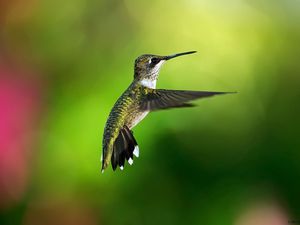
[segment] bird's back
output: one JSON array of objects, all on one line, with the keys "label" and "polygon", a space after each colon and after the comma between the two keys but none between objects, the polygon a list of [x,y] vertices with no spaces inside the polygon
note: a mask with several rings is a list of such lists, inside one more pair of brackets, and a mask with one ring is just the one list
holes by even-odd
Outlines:
[{"label": "bird's back", "polygon": [[113,145],[121,130],[124,126],[133,127],[131,126],[134,122],[136,113],[138,112],[138,107],[139,107],[138,103],[137,98],[139,98],[138,90],[140,86],[133,83],[128,88],[120,97],[115,104],[110,112],[109,117],[106,123],[103,136],[103,151],[104,155],[102,156],[104,165],[108,164],[111,157]]}]

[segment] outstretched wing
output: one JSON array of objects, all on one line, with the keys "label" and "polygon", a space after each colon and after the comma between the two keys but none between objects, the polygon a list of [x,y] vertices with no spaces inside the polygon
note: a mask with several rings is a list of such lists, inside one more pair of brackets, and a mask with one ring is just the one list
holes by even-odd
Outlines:
[{"label": "outstretched wing", "polygon": [[152,111],[162,109],[174,108],[179,107],[190,107],[194,106],[193,104],[189,103],[189,101],[201,98],[209,97],[212,96],[222,94],[233,93],[231,92],[220,92],[200,91],[196,91],[176,90],[154,89],[147,88],[146,92],[140,106],[141,110],[145,110]]}]

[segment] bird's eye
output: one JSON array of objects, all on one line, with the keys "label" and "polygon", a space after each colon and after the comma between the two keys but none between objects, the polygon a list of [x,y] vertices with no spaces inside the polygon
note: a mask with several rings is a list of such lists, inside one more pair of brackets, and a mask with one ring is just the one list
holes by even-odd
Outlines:
[{"label": "bird's eye", "polygon": [[150,61],[150,63],[154,65],[158,63],[160,60],[159,58],[152,58]]}]

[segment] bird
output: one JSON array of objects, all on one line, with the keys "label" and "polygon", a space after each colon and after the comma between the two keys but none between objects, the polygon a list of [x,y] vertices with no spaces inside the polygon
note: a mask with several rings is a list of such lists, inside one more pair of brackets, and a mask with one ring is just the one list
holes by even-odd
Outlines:
[{"label": "bird", "polygon": [[118,99],[111,110],[105,125],[103,136],[101,160],[102,162],[102,174],[109,165],[111,163],[114,172],[118,166],[123,170],[126,162],[132,166],[134,157],[139,157],[139,147],[133,133],[132,129],[146,117],[150,112],[160,110],[174,108],[191,107],[196,106],[189,101],[197,99],[204,98],[216,95],[231,93],[234,92],[197,91],[185,90],[178,90],[156,89],[156,85],[161,67],[168,60],[181,56],[196,53],[196,51],[190,51],[164,56],[149,54],[143,54],[136,59],[134,65],[134,78],[132,82],[129,86]]}]

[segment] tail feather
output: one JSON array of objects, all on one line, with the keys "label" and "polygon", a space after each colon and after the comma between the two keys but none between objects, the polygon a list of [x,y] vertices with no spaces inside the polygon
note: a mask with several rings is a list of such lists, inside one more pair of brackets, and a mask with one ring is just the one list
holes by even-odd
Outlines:
[{"label": "tail feather", "polygon": [[133,155],[135,155],[138,157],[139,153],[138,152],[138,146],[136,141],[131,130],[126,126],[124,126],[120,131],[119,135],[115,141],[113,148],[113,152],[111,160],[111,162],[113,170],[115,170],[118,166],[122,169],[124,168],[125,162],[125,158],[131,166],[132,162],[133,164]]}]

